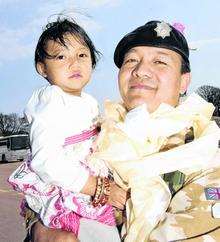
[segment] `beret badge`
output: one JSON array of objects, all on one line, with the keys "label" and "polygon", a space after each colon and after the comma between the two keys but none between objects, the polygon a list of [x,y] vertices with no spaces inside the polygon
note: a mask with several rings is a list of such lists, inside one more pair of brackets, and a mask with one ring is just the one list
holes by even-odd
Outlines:
[{"label": "beret badge", "polygon": [[157,37],[160,37],[164,39],[165,38],[170,36],[170,33],[172,30],[168,24],[163,21],[159,23],[157,23],[157,27],[153,30],[155,30],[157,34]]}]

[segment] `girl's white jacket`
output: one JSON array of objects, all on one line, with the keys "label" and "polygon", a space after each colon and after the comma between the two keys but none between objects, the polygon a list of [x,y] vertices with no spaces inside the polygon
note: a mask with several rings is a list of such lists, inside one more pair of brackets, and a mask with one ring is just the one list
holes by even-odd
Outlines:
[{"label": "girl's white jacket", "polygon": [[82,93],[81,97],[72,95],[65,93],[60,87],[53,85],[47,85],[35,91],[29,101],[25,110],[25,114],[31,126],[30,133],[30,138],[32,153],[31,167],[39,176],[44,182],[56,185],[73,192],[79,192],[84,186],[88,178],[89,174],[88,170],[81,164],[89,152],[93,140],[87,140],[77,144],[64,146],[65,138],[82,133],[83,131],[90,130],[97,120],[99,114],[97,101],[88,94]]}]

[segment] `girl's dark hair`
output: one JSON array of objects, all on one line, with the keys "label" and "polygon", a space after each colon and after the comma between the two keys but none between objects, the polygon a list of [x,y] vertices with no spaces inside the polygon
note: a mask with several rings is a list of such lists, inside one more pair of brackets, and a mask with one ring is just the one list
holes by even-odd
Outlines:
[{"label": "girl's dark hair", "polygon": [[76,36],[79,40],[83,44],[89,48],[91,56],[92,62],[92,68],[94,69],[101,54],[95,47],[93,43],[83,28],[78,25],[75,21],[71,19],[71,20],[66,18],[62,19],[60,17],[54,22],[48,23],[45,28],[38,41],[35,51],[35,67],[37,71],[37,63],[40,62],[44,62],[45,58],[54,58],[54,56],[49,55],[46,50],[47,41],[52,40],[59,43],[64,46],[66,46],[65,40],[64,38],[66,34],[71,34]]}]

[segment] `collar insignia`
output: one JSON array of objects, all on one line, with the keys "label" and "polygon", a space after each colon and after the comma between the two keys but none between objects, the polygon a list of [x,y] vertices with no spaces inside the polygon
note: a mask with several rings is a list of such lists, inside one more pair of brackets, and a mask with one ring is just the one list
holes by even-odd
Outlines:
[{"label": "collar insignia", "polygon": [[169,37],[170,35],[170,33],[172,30],[168,24],[163,21],[159,23],[157,23],[157,27],[154,29],[157,33],[157,37],[162,37],[164,39],[165,37]]},{"label": "collar insignia", "polygon": [[208,187],[204,189],[205,191],[206,200],[220,200],[220,187]]}]

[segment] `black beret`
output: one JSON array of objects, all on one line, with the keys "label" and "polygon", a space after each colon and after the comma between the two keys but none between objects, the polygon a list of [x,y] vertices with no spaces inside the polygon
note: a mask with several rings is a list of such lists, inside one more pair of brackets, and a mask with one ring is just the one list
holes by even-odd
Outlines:
[{"label": "black beret", "polygon": [[124,36],[118,44],[115,50],[114,55],[114,62],[119,69],[122,65],[125,55],[131,48],[139,46],[148,46],[164,48],[172,50],[180,54],[184,61],[188,71],[190,71],[189,54],[189,48],[186,40],[182,33],[172,26],[162,21],[151,21],[142,26],[141,26]]}]

